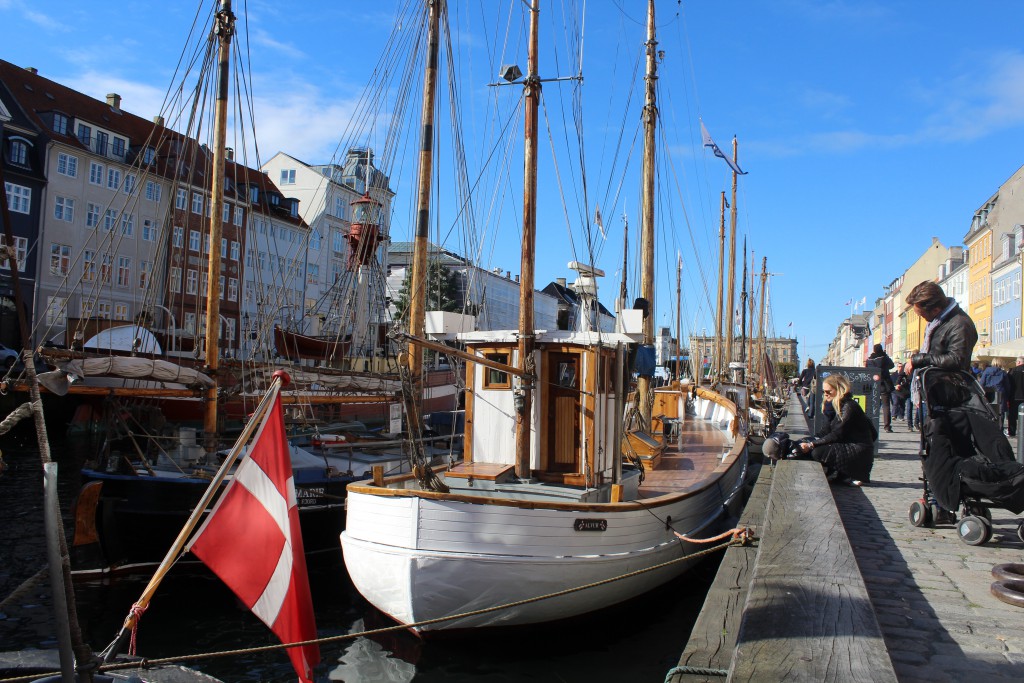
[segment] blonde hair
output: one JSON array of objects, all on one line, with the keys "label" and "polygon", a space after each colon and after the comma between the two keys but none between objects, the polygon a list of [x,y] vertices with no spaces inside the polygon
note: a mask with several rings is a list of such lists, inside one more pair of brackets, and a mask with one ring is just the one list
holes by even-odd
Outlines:
[{"label": "blonde hair", "polygon": [[[834,392],[831,402],[836,414],[841,417],[841,400],[851,391],[851,386],[847,378],[839,374],[833,374],[823,379],[823,385],[831,388]],[[822,409],[824,410],[827,401],[823,398]]]}]

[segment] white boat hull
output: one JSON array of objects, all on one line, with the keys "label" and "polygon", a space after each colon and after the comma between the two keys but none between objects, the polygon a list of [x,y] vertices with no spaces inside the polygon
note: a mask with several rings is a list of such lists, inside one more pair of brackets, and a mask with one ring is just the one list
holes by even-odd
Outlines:
[{"label": "white boat hull", "polygon": [[[695,561],[684,559],[702,547],[680,541],[664,521],[671,516],[672,528],[698,536],[715,525],[738,500],[745,458],[739,458],[713,485],[660,506],[609,505],[607,510],[546,509],[404,496],[376,496],[349,491],[346,530],[341,536],[346,565],[354,585],[374,606],[401,623],[420,631],[518,625],[558,620],[583,614],[630,600],[680,575]],[[668,562],[672,564],[585,590],[573,590],[589,584],[628,575]],[[607,524],[604,531],[576,531],[578,520],[593,520],[594,525]],[[422,623],[510,604],[514,606],[437,623]],[[572,591],[557,597],[532,601],[544,595]]]}]

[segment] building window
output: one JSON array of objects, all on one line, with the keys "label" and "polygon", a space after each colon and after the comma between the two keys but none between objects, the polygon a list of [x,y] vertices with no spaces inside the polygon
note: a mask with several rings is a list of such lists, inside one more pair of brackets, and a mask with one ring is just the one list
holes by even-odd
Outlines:
[{"label": "building window", "polygon": [[186,312],[185,316],[184,331],[190,334],[194,334],[196,329],[196,314],[193,312]]},{"label": "building window", "polygon": [[182,188],[176,189],[175,208],[181,210],[185,210],[187,202],[187,191]]},{"label": "building window", "polygon": [[282,169],[280,177],[280,184],[284,185],[293,184],[295,183],[295,176],[296,172],[295,169]]},{"label": "building window", "polygon": [[116,225],[117,221],[117,214],[116,210],[112,209],[108,209],[105,213],[104,220],[103,229],[108,232],[114,229]]},{"label": "building window", "polygon": [[224,301],[225,297],[225,289],[226,291],[225,282],[226,278],[222,274],[219,278],[219,299]]},{"label": "building window", "polygon": [[66,244],[51,243],[51,250],[50,273],[56,276],[64,276],[68,275],[70,268],[71,246]]},{"label": "building window", "polygon": [[319,283],[319,264],[308,264],[307,280],[308,284],[315,285]]},{"label": "building window", "polygon": [[335,197],[335,209],[334,214],[337,218],[341,219],[345,219],[347,210],[348,204],[343,196]]},{"label": "building window", "polygon": [[108,301],[100,301],[97,305],[97,313],[99,318],[109,320],[111,317],[111,303]]},{"label": "building window", "polygon": [[134,237],[134,218],[132,214],[124,213],[121,218],[121,234],[126,237]]},{"label": "building window", "polygon": [[135,174],[129,173],[125,175],[125,181],[123,185],[123,190],[125,194],[131,194],[135,191],[137,179]]},{"label": "building window", "polygon": [[193,192],[192,197],[192,206],[191,208],[193,214],[202,215],[203,209],[203,196],[199,193]]},{"label": "building window", "polygon": [[173,247],[182,247],[184,243],[183,241],[184,237],[184,228],[181,226],[173,226]]},{"label": "building window", "polygon": [[209,273],[205,272],[200,273],[199,284],[200,296],[206,297],[208,295],[209,279]]},{"label": "building window", "polygon": [[108,188],[116,191],[121,185],[121,170],[110,168],[107,173],[107,186]]},{"label": "building window", "polygon": [[222,223],[226,224],[230,222],[231,216],[231,207],[226,201],[222,207]]},{"label": "building window", "polygon": [[240,254],[240,242],[232,240],[230,244],[230,259],[234,261],[238,261]]},{"label": "building window", "polygon": [[109,137],[107,133],[97,130],[95,138],[95,151],[99,154],[104,155],[108,154],[108,143]]},{"label": "building window", "polygon": [[5,182],[5,188],[8,200],[8,208],[11,212],[18,213],[29,214],[31,202],[31,188],[26,187],[7,182]]},{"label": "building window", "polygon": [[51,296],[47,298],[46,321],[48,325],[66,325],[65,298],[61,297]]},{"label": "building window", "polygon": [[18,139],[9,139],[8,146],[8,160],[13,164],[23,166],[27,166],[29,145],[25,141]]},{"label": "building window", "polygon": [[315,251],[319,251],[321,247],[321,237],[318,231],[314,229],[310,234],[309,241],[310,249]]},{"label": "building window", "polygon": [[241,227],[243,223],[243,209],[240,207],[235,207],[234,212],[234,225]]},{"label": "building window", "polygon": [[145,241],[156,241],[156,236],[159,230],[159,223],[149,219],[144,219],[142,226],[142,239]]},{"label": "building window", "polygon": [[344,234],[339,230],[335,230],[332,235],[332,250],[337,253],[344,253],[345,248],[344,243]]},{"label": "building window", "polygon": [[151,147],[147,146],[144,151],[143,156],[143,164],[149,165],[153,163],[155,159],[155,150]]},{"label": "building window", "polygon": [[227,297],[229,301],[237,301],[238,293],[238,278],[228,278],[228,293]]},{"label": "building window", "polygon": [[221,238],[221,246],[220,251],[218,255],[222,259],[226,257],[228,252],[228,240],[225,238]]},{"label": "building window", "polygon": [[200,245],[200,236],[199,231],[195,230],[190,230],[189,235],[189,251],[199,251]]},{"label": "building window", "polygon": [[204,235],[202,252],[205,256],[210,253],[210,235]]},{"label": "building window", "polygon": [[181,293],[181,267],[171,267],[169,275],[169,288],[170,292]]},{"label": "building window", "polygon": [[[510,374],[488,367],[484,367],[484,389],[511,389]],[[509,360],[509,353],[485,353],[484,356],[487,360],[507,365]]]},{"label": "building window", "polygon": [[186,294],[195,295],[198,290],[198,275],[197,271],[193,269],[188,269],[186,277]]},{"label": "building window", "polygon": [[73,223],[74,217],[74,200],[69,198],[57,196],[55,197],[54,214],[55,219]]},{"label": "building window", "polygon": [[59,153],[58,156],[57,169],[58,173],[71,177],[77,177],[77,165],[78,161],[77,157],[64,153]]},{"label": "building window", "polygon": [[81,144],[82,144],[88,148],[91,148],[92,137],[91,139],[92,132],[90,126],[79,123],[77,131],[77,136]]},{"label": "building window", "polygon": [[89,183],[102,186],[104,174],[104,165],[94,162],[90,162],[90,166]]},{"label": "building window", "polygon": [[128,310],[128,305],[123,303],[117,303],[114,307],[114,319],[120,321],[126,321],[129,319]]},{"label": "building window", "polygon": [[123,159],[125,155],[126,143],[124,139],[115,136],[112,141],[112,154],[117,157]]},{"label": "building window", "polygon": [[66,115],[59,113],[54,113],[53,124],[52,129],[57,133],[61,135],[67,135],[69,128],[69,120]]},{"label": "building window", "polygon": [[99,205],[92,203],[87,203],[87,219],[86,226],[89,228],[95,228],[99,223],[102,209]]},{"label": "building window", "polygon": [[152,261],[141,260],[139,263],[139,289],[145,289],[150,286],[151,282],[152,269],[153,265]]},{"label": "building window", "polygon": [[126,256],[118,256],[117,278],[116,281],[117,286],[126,288],[130,286],[131,278],[130,274],[131,266],[131,259]]},{"label": "building window", "polygon": [[88,250],[84,250],[82,253],[82,261],[83,267],[82,280],[85,282],[91,282],[95,281],[96,273],[95,255],[94,251]]},{"label": "building window", "polygon": [[111,280],[112,266],[112,255],[102,255],[100,266],[100,281],[104,284],[109,284]]}]

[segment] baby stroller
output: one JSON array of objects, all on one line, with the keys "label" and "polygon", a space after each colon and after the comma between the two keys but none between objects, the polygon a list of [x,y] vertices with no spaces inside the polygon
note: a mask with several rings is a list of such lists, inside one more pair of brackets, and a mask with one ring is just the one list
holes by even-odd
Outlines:
[{"label": "baby stroller", "polygon": [[[1003,434],[998,418],[986,400],[983,390],[970,373],[929,367],[920,372],[920,378],[926,418],[922,433],[922,463],[924,475],[924,492],[922,498],[912,504],[909,513],[911,524],[919,527],[942,521],[952,513],[960,539],[971,546],[985,544],[992,536],[991,509],[1005,509],[1017,515],[1024,510],[1024,465],[1016,461],[1009,441]],[[1017,534],[1024,542],[1024,521],[1017,527]]]}]

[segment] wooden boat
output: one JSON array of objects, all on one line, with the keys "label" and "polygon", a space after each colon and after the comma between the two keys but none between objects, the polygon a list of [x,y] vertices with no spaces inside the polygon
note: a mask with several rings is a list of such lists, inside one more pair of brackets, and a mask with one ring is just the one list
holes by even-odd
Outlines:
[{"label": "wooden boat", "polygon": [[[540,80],[537,74],[538,0],[533,0],[530,11],[530,61],[525,86],[527,168],[523,207],[523,280],[519,331],[459,334],[458,341],[465,345],[467,394],[464,462],[440,472],[422,468],[415,475],[383,476],[349,486],[346,530],[340,535],[345,563],[354,585],[375,607],[418,632],[530,624],[567,618],[624,602],[682,574],[692,562],[697,539],[712,535],[740,508],[746,465],[746,408],[707,388],[678,383],[651,391],[649,377],[639,376],[635,407],[641,416],[639,428],[623,429],[627,350],[653,340],[653,320],[640,309],[619,309],[619,330],[601,333],[587,324],[577,331],[536,331],[532,318],[532,260],[535,246],[536,128]],[[653,1],[647,4],[647,73],[641,297],[651,302],[653,294],[653,174],[655,49]],[[596,297],[597,268],[573,263],[584,285],[579,289]],[[438,4],[431,3],[431,41],[435,41]]]},{"label": "wooden boat", "polygon": [[350,336],[340,340],[335,337],[327,338],[304,335],[275,325],[274,330],[275,347],[280,356],[294,360],[315,360],[325,362],[345,358],[351,342]]}]

